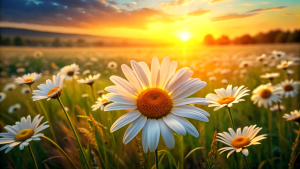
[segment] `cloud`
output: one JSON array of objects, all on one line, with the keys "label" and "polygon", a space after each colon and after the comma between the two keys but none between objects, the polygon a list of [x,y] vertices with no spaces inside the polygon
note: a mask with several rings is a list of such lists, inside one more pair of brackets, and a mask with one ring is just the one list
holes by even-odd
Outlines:
[{"label": "cloud", "polygon": [[247,12],[247,13],[256,12],[263,12],[277,10],[281,10],[287,7],[288,6],[282,6],[278,7],[275,7],[263,9],[255,9]]},{"label": "cloud", "polygon": [[179,19],[172,15],[167,14],[160,10],[145,8],[130,10],[123,9],[117,4],[112,0],[59,0],[39,1],[35,0],[27,1],[17,1],[19,2],[8,0],[6,1],[1,1],[1,21],[6,22],[23,23],[56,26],[84,28],[93,28],[118,27],[122,27],[140,29],[146,29],[150,23],[173,23]]},{"label": "cloud", "polygon": [[254,14],[243,14],[231,13],[233,14],[229,14],[221,16],[211,18],[211,22],[214,22],[227,20],[240,19],[253,16],[257,14],[252,13]]},{"label": "cloud", "polygon": [[173,0],[175,1],[170,1],[166,2],[166,1],[161,3],[161,6],[164,8],[172,8],[176,7],[183,6],[190,4],[196,0]]},{"label": "cloud", "polygon": [[254,6],[254,4],[252,3],[244,3],[241,5],[246,6]]},{"label": "cloud", "polygon": [[227,2],[232,0],[211,0],[210,2],[211,4],[216,3]]},{"label": "cloud", "polygon": [[188,15],[193,16],[200,16],[206,14],[210,12],[210,10],[207,10],[200,9],[196,10],[188,14]]},{"label": "cloud", "polygon": [[270,2],[262,2],[259,4],[270,4]]},{"label": "cloud", "polygon": [[220,21],[236,19],[240,19],[249,17],[254,16],[262,12],[264,12],[276,10],[280,10],[286,8],[286,6],[282,6],[278,7],[275,7],[263,9],[256,9],[248,11],[245,12],[240,14],[236,13],[233,13],[224,15],[211,18],[211,22],[215,22]]}]

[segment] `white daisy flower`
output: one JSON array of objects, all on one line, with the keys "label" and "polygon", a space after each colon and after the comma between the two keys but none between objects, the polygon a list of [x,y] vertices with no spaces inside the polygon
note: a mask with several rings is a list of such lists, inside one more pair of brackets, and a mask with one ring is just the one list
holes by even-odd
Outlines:
[{"label": "white daisy flower", "polygon": [[214,76],[210,76],[212,77],[209,77],[209,81],[216,81],[218,79]]},{"label": "white daisy flower", "polygon": [[228,80],[226,79],[222,79],[221,82],[223,84],[228,84]]},{"label": "white daisy flower", "polygon": [[278,66],[277,64],[277,69],[282,69],[286,70],[288,68],[293,65],[293,61],[281,61],[281,62]]},{"label": "white daisy flower", "polygon": [[76,81],[81,84],[85,84],[92,85],[98,78],[99,80],[100,74],[95,74],[97,75],[89,75],[87,78],[78,80]]},{"label": "white daisy flower", "polygon": [[232,107],[233,103],[237,103],[246,100],[242,99],[241,98],[250,94],[246,92],[249,92],[250,90],[243,86],[237,87],[232,88],[232,85],[228,85],[226,89],[224,88],[219,89],[215,89],[215,93],[217,94],[210,93],[206,95],[206,99],[208,99],[208,101],[206,102],[211,103],[207,106],[211,107],[215,107],[214,111],[218,110],[223,107],[227,106],[228,107]]},{"label": "white daisy flower", "polygon": [[111,69],[116,69],[118,65],[116,62],[112,61],[110,61],[107,65],[108,68]]},{"label": "white daisy flower", "polygon": [[18,77],[15,79],[15,83],[20,84],[26,84],[30,85],[32,84],[41,77],[41,74],[38,74],[34,72],[35,73],[30,73],[26,74],[21,77]]},{"label": "white daisy flower", "polygon": [[38,86],[37,87],[41,90],[34,90],[33,93],[34,96],[32,96],[34,102],[35,101],[45,99],[49,100],[51,99],[55,99],[59,97],[61,95],[62,91],[64,76],[61,76],[59,72],[56,77],[54,74],[53,77],[53,81],[52,81],[48,79],[46,82],[46,84],[41,84]]},{"label": "white daisy flower", "polygon": [[300,123],[300,110],[298,111],[299,110],[294,110],[293,112],[292,110],[290,114],[284,114],[283,118],[284,118],[288,121],[294,121]]},{"label": "white daisy flower", "polygon": [[31,93],[31,89],[29,87],[25,87],[21,89],[21,93],[23,94],[27,94]]},{"label": "white daisy flower", "polygon": [[285,56],[285,52],[281,51],[277,51],[275,50],[272,52],[273,56],[277,57],[279,59],[283,58]]},{"label": "white daisy flower", "polygon": [[278,87],[282,89],[282,95],[286,98],[291,97],[295,97],[298,93],[299,88],[298,88],[300,83],[296,81],[291,80],[287,80],[277,85]]},{"label": "white daisy flower", "polygon": [[217,151],[221,151],[220,154],[226,151],[231,151],[227,154],[227,158],[234,152],[236,151],[237,153],[242,152],[244,156],[248,156],[249,152],[247,148],[248,146],[260,144],[260,140],[266,139],[267,134],[256,136],[258,133],[262,128],[256,127],[256,125],[252,125],[250,126],[245,126],[242,131],[241,128],[238,128],[236,132],[231,128],[228,129],[229,133],[228,132],[218,133],[217,140],[218,141],[223,143],[229,146],[230,147],[223,147]]},{"label": "white daisy flower", "polygon": [[0,92],[0,101],[1,103],[4,99],[5,101],[6,95],[4,92]]},{"label": "white daisy flower", "polygon": [[79,74],[79,66],[77,64],[73,63],[73,64],[65,66],[62,68],[61,68],[60,72],[65,78],[66,79],[71,80],[69,79],[77,78],[77,74]]},{"label": "white daisy flower", "polygon": [[8,110],[8,111],[10,114],[15,112],[21,109],[21,105],[20,104],[16,104],[11,106],[10,106]]},{"label": "white daisy flower", "polygon": [[91,73],[91,71],[89,70],[85,70],[83,73],[83,75],[87,75]]},{"label": "white daisy flower", "polygon": [[252,93],[251,100],[255,103],[253,104],[258,104],[258,107],[265,106],[263,107],[268,108],[268,106],[272,106],[273,102],[276,103],[281,102],[281,98],[280,98],[282,91],[281,89],[277,87],[273,87],[270,82],[267,84],[263,84],[254,89]]},{"label": "white daisy flower", "polygon": [[25,68],[17,68],[16,72],[19,73],[24,73],[26,71]]},{"label": "white daisy flower", "polygon": [[88,98],[89,95],[87,94],[82,94],[82,98]]},{"label": "white daisy flower", "polygon": [[287,68],[287,73],[290,77],[291,76],[294,74],[294,70],[288,69]]},{"label": "white daisy flower", "polygon": [[104,111],[121,110],[133,110],[125,114],[115,121],[110,130],[111,133],[132,122],[128,128],[124,135],[123,142],[125,144],[129,143],[143,128],[142,137],[142,143],[144,152],[150,151],[154,153],[159,143],[160,136],[161,134],[168,148],[173,148],[175,144],[175,140],[172,130],[180,135],[185,135],[188,133],[195,137],[199,136],[198,130],[185,118],[190,118],[202,121],[208,122],[208,113],[200,108],[189,105],[190,104],[207,104],[207,99],[201,98],[186,98],[206,86],[206,82],[202,81],[197,78],[191,78],[193,72],[187,67],[181,69],[176,72],[177,62],[173,61],[171,63],[169,57],[164,58],[160,65],[158,59],[154,57],[151,64],[151,68],[144,62],[131,61],[132,69],[124,64],[121,67],[124,74],[128,81],[118,76],[113,76],[109,79],[116,85],[105,88],[111,93],[106,95],[107,99],[114,102],[104,107]]},{"label": "white daisy flower", "polygon": [[276,72],[274,73],[267,73],[260,76],[260,78],[265,79],[270,79],[268,80],[273,81],[275,78],[280,76],[280,74]]},{"label": "white daisy flower", "polygon": [[99,107],[102,111],[104,108],[110,101],[107,99],[105,94],[102,94],[97,100],[95,104],[93,105],[92,106],[92,110],[95,111],[99,109]]},{"label": "white daisy flower", "polygon": [[241,68],[247,68],[251,66],[253,64],[249,61],[242,61],[239,66]]},{"label": "white daisy flower", "polygon": [[39,118],[39,115],[35,116],[35,117],[31,122],[31,117],[30,115],[26,117],[28,118],[23,117],[21,118],[21,122],[16,122],[15,125],[11,126],[12,125],[7,125],[3,128],[8,132],[4,133],[0,133],[1,138],[0,139],[0,144],[6,144],[0,148],[0,151],[6,149],[5,153],[9,152],[10,150],[19,145],[20,150],[23,150],[25,146],[28,146],[30,141],[34,140],[35,141],[41,140],[40,139],[40,137],[45,135],[43,133],[39,133],[43,130],[49,127],[49,125],[46,125],[47,121],[40,125],[41,121],[42,121],[43,117]]},{"label": "white daisy flower", "polygon": [[262,63],[266,60],[266,56],[268,56],[266,54],[262,54],[262,55],[257,57],[256,60]]},{"label": "white daisy flower", "polygon": [[33,55],[35,58],[39,58],[43,56],[43,53],[40,51],[35,51],[33,54]]},{"label": "white daisy flower", "polygon": [[12,91],[16,89],[16,85],[14,83],[10,83],[6,85],[5,86],[3,90],[6,91]]}]

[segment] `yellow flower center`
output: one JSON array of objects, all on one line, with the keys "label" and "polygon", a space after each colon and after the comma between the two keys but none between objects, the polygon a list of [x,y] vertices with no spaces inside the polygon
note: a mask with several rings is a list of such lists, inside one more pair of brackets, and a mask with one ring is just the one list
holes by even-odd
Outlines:
[{"label": "yellow flower center", "polygon": [[287,84],[283,86],[284,91],[289,92],[294,90],[294,88],[291,84]]},{"label": "yellow flower center", "polygon": [[241,148],[250,144],[251,143],[249,138],[247,137],[242,136],[235,138],[231,143],[232,146],[236,148]]},{"label": "yellow flower center", "polygon": [[226,96],[222,98],[217,102],[220,104],[228,104],[234,101],[235,99],[235,98],[230,96]]},{"label": "yellow flower center", "polygon": [[264,88],[266,89],[262,89],[259,94],[261,98],[266,99],[268,99],[270,96],[271,98],[272,92],[270,89]]},{"label": "yellow flower center", "polygon": [[60,87],[54,87],[56,88],[52,88],[47,94],[47,95],[51,95],[55,93],[55,91],[56,93],[59,88]]},{"label": "yellow flower center", "polygon": [[9,87],[8,90],[11,91],[13,90],[13,87]]},{"label": "yellow flower center", "polygon": [[172,100],[168,93],[165,91],[161,89],[157,88],[150,88],[141,92],[138,97],[137,102],[138,109],[139,109],[141,113],[150,118],[160,118],[168,114],[170,111],[172,107]]},{"label": "yellow flower center", "polygon": [[24,82],[31,82],[35,79],[31,78],[28,78],[24,79]]},{"label": "yellow flower center", "polygon": [[24,141],[31,137],[32,135],[33,137],[34,131],[31,129],[24,129],[18,133],[15,138],[15,141]]},{"label": "yellow flower center", "polygon": [[73,76],[74,75],[74,71],[71,70],[67,72],[68,77],[69,76]]},{"label": "yellow flower center", "polygon": [[110,101],[106,99],[102,99],[101,102],[103,104],[107,102],[108,102]]}]

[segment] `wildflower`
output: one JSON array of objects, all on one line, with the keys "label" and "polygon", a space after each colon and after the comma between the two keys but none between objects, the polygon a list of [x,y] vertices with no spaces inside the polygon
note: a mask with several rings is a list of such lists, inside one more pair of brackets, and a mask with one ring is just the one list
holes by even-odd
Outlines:
[{"label": "wildflower", "polygon": [[4,91],[12,91],[16,89],[16,85],[13,83],[10,83],[6,85],[5,84]]},{"label": "wildflower", "polygon": [[289,68],[289,67],[293,65],[293,61],[282,61],[278,66],[277,64],[277,69],[284,69],[285,70]]},{"label": "wildflower", "polygon": [[73,64],[65,66],[63,68],[62,67],[60,71],[61,75],[62,75],[66,78],[64,79],[70,79],[77,78],[77,74],[79,74],[79,66],[77,64],[73,63]]},{"label": "wildflower", "polygon": [[110,61],[107,65],[108,68],[111,69],[116,69],[118,65],[116,62],[112,61]]},{"label": "wildflower", "polygon": [[19,145],[20,150],[23,150],[25,146],[28,146],[30,141],[37,141],[41,139],[39,138],[45,134],[39,132],[49,127],[46,122],[40,125],[41,121],[42,121],[43,117],[39,118],[39,115],[35,116],[35,117],[31,122],[31,117],[30,115],[26,117],[28,118],[23,117],[21,118],[21,122],[16,122],[15,125],[11,126],[12,125],[7,125],[3,128],[8,132],[4,133],[0,133],[1,138],[0,139],[0,144],[6,144],[0,148],[0,151],[6,149],[5,153],[9,152],[12,149],[16,146]]},{"label": "wildflower", "polygon": [[222,79],[221,82],[223,84],[228,84],[228,80],[226,79]]},{"label": "wildflower", "polygon": [[245,100],[240,98],[250,94],[246,93],[250,91],[245,87],[244,86],[236,87],[232,88],[232,85],[228,85],[226,89],[224,88],[219,89],[215,89],[215,93],[217,94],[210,93],[206,95],[206,99],[208,99],[209,107],[215,107],[214,111],[218,110],[223,107],[232,107],[233,103],[238,103]]},{"label": "wildflower", "polygon": [[97,75],[89,75],[87,78],[83,79],[77,80],[78,83],[83,84],[92,85],[98,78],[99,80],[100,74],[95,74]]},{"label": "wildflower", "polygon": [[256,136],[257,134],[262,128],[256,127],[256,125],[252,125],[250,126],[245,126],[242,131],[241,128],[238,128],[236,132],[231,128],[228,129],[229,133],[228,132],[218,133],[217,140],[218,141],[223,143],[229,146],[230,147],[223,147],[217,151],[221,151],[220,154],[226,151],[230,151],[227,155],[227,159],[235,150],[237,153],[241,152],[246,156],[248,156],[249,152],[247,148],[248,146],[260,144],[259,141],[265,139],[267,135],[267,134]]},{"label": "wildflower", "polygon": [[8,110],[8,111],[10,114],[15,112],[21,109],[21,105],[20,104],[16,104],[11,106],[10,106]]},{"label": "wildflower", "polygon": [[102,110],[103,110],[105,106],[109,103],[109,101],[104,93],[103,95],[99,97],[94,105],[92,105],[92,110],[95,111],[100,108]]},{"label": "wildflower", "polygon": [[61,76],[59,72],[56,77],[54,74],[53,77],[53,81],[52,81],[48,79],[46,82],[46,84],[41,84],[37,87],[41,90],[34,90],[33,93],[34,96],[32,96],[34,102],[35,101],[45,99],[49,100],[51,99],[55,99],[59,97],[61,95],[62,91],[64,76]]},{"label": "wildflower", "polygon": [[25,87],[21,89],[21,93],[24,94],[29,94],[31,91],[29,87]]},{"label": "wildflower", "polygon": [[[279,109],[278,105],[273,105],[275,106],[270,107],[270,111],[273,112],[275,112],[279,110]],[[280,105],[280,110],[285,110],[285,107],[282,105]]]},{"label": "wildflower", "polygon": [[19,68],[15,71],[18,73],[24,73],[25,71],[25,69],[23,68]]},{"label": "wildflower", "polygon": [[141,62],[131,61],[132,69],[124,64],[121,66],[122,70],[128,81],[118,76],[113,76],[109,79],[116,85],[110,86],[104,89],[112,93],[107,94],[106,98],[114,103],[105,106],[104,111],[119,110],[133,110],[125,114],[115,121],[110,130],[112,133],[129,123],[133,122],[124,134],[123,143],[126,144],[132,140],[137,135],[142,128],[142,144],[144,152],[150,151],[154,152],[157,148],[161,134],[168,148],[173,148],[175,144],[175,140],[172,130],[181,135],[186,135],[187,132],[193,136],[198,138],[199,134],[196,129],[185,117],[207,122],[209,114],[205,111],[199,108],[189,105],[193,103],[198,104],[206,104],[207,99],[199,98],[186,98],[206,86],[206,83],[197,78],[191,78],[193,72],[188,68],[182,68],[176,72],[177,62],[172,61],[166,56],[160,65],[157,58],[152,58],[151,71],[145,62]]},{"label": "wildflower", "polygon": [[15,79],[15,83],[20,84],[26,84],[30,85],[32,84],[41,77],[41,74],[38,74],[34,72],[35,73],[30,73],[26,74],[21,77],[19,77]]},{"label": "wildflower", "polygon": [[278,87],[282,89],[282,95],[286,98],[291,97],[295,97],[298,93],[298,89],[299,89],[298,87],[300,83],[292,80],[287,80],[283,82],[278,85]]},{"label": "wildflower", "polygon": [[291,111],[290,114],[284,114],[283,118],[284,118],[288,121],[294,121],[300,123],[300,110],[293,110],[295,111]]},{"label": "wildflower", "polygon": [[87,94],[82,94],[82,98],[88,98],[89,95]]},{"label": "wildflower", "polygon": [[40,51],[35,51],[33,54],[33,55],[35,58],[39,58],[43,56],[43,53]]},{"label": "wildflower", "polygon": [[268,106],[272,106],[273,101],[275,103],[281,102],[280,96],[282,91],[281,89],[277,87],[273,87],[270,82],[269,84],[264,84],[259,86],[255,89],[253,90],[252,94],[251,99],[254,103],[255,104],[257,103],[260,108],[263,105],[266,109]]},{"label": "wildflower", "polygon": [[267,73],[260,76],[260,78],[265,79],[269,79],[271,81],[275,80],[273,79],[280,76],[280,74],[276,72],[274,73]]},{"label": "wildflower", "polygon": [[6,95],[4,92],[0,92],[0,101],[1,103],[4,99],[5,101]]}]

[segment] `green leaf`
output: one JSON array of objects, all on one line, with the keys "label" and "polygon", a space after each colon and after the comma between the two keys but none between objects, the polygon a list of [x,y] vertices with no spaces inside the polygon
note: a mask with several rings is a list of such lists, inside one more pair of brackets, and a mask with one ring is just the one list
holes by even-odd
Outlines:
[{"label": "green leaf", "polygon": [[193,152],[197,150],[204,149],[204,147],[199,147],[195,148],[188,153],[185,157],[184,159],[186,160]]}]

